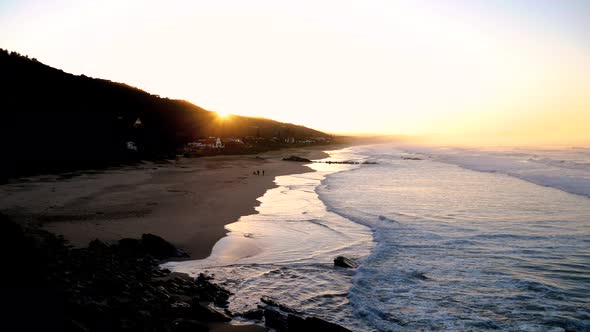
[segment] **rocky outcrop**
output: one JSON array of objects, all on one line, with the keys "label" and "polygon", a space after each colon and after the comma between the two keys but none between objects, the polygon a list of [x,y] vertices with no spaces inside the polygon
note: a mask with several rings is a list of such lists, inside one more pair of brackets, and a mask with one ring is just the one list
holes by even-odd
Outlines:
[{"label": "rocky outcrop", "polygon": [[279,332],[284,331],[311,331],[334,332],[350,332],[350,330],[344,327],[317,317],[310,317],[304,318],[301,316],[293,314],[286,314],[274,309],[266,309],[264,312],[265,324],[267,327],[272,328]]},{"label": "rocky outcrop", "polygon": [[[125,238],[118,241],[118,247],[121,254],[130,257],[137,257],[149,255],[150,256],[160,260],[171,258],[183,258],[190,257],[185,252],[179,249],[159,236],[151,234],[143,234],[141,239],[137,239]],[[90,246],[97,243],[95,241],[90,242]]]},{"label": "rocky outcrop", "polygon": [[[269,297],[264,297],[260,300],[268,306],[264,310],[264,315],[265,325],[270,328],[272,328],[279,332],[284,331],[310,331],[343,332],[351,332],[347,328],[320,318],[311,316],[305,318],[303,314],[284,305]],[[285,307],[288,311],[284,310]]]},{"label": "rocky outcrop", "polygon": [[337,266],[347,268],[354,268],[358,267],[358,263],[354,260],[343,256],[337,256],[334,260],[334,265]]},{"label": "rocky outcrop", "polygon": [[[154,235],[145,235],[140,239],[125,239],[113,244],[95,240],[86,248],[71,248],[63,238],[38,229],[29,228],[25,229],[9,221],[0,214],[0,259],[10,269],[0,275],[0,305],[4,308],[2,326],[5,331],[60,331],[93,332],[103,331],[196,332],[209,330],[209,324],[231,321],[234,314],[227,309],[228,301],[231,293],[213,282],[211,277],[201,274],[197,278],[160,268],[161,261],[157,258],[176,254],[175,248],[163,239]],[[349,331],[345,328],[322,318],[310,317],[270,297],[263,297],[258,308],[235,315],[254,320],[278,331]]]},{"label": "rocky outcrop", "polygon": [[159,259],[164,259],[172,257],[188,257],[188,254],[181,250],[176,248],[176,247],[162,238],[156,235],[152,234],[142,234],[141,242],[147,254],[151,255]]},{"label": "rocky outcrop", "polygon": [[300,157],[293,155],[292,156],[284,158],[282,159],[285,161],[305,162],[313,162],[309,159]]},{"label": "rocky outcrop", "polygon": [[287,315],[282,313],[279,311],[272,309],[266,309],[264,312],[265,325],[278,331],[288,331],[288,319]]},{"label": "rocky outcrop", "polygon": [[232,293],[212,283],[211,278],[201,275],[196,278],[159,268],[161,257],[177,257],[178,253],[175,247],[158,236],[146,234],[140,239],[124,239],[112,245],[95,239],[87,248],[72,248],[62,238],[38,229],[19,227],[0,215],[0,259],[14,268],[8,273],[2,273],[0,287],[3,295],[0,302],[3,308],[11,308],[3,318],[3,328],[8,331],[78,331],[82,332],[109,331],[208,331],[207,323],[216,322],[226,322],[232,319],[222,311]]}]

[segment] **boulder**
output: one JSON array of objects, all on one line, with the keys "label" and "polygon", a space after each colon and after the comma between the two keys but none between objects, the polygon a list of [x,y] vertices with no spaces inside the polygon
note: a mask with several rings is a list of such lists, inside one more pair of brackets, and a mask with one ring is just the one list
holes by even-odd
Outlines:
[{"label": "boulder", "polygon": [[297,313],[297,311],[289,307],[278,302],[271,297],[267,296],[263,296],[260,300],[264,303],[268,305],[276,307],[285,312],[290,313]]},{"label": "boulder", "polygon": [[334,323],[332,323],[316,317],[309,317],[305,319],[306,326],[306,330],[309,331],[335,332],[351,332],[351,330]]},{"label": "boulder", "polygon": [[334,265],[337,266],[347,268],[354,268],[358,267],[358,264],[352,259],[342,256],[337,256],[334,260]]},{"label": "boulder", "polygon": [[288,327],[290,331],[303,331],[308,330],[307,327],[306,320],[300,316],[293,314],[288,314],[287,320],[288,322]]},{"label": "boulder", "polygon": [[200,321],[215,322],[227,322],[231,321],[231,318],[221,311],[195,299],[191,305],[193,317],[194,318]]},{"label": "boulder", "polygon": [[156,235],[150,234],[143,234],[141,240],[142,245],[147,253],[159,259],[163,259],[171,257],[187,257],[187,254],[179,250],[173,245],[162,238]]},{"label": "boulder", "polygon": [[213,302],[217,305],[222,307],[227,306],[229,298],[232,293],[221,287],[211,282],[211,277],[205,275],[201,273],[195,280],[195,285],[197,286],[198,296],[201,301]]},{"label": "boulder", "polygon": [[261,309],[253,309],[248,311],[247,311],[240,314],[240,316],[247,319],[256,320],[260,320],[262,319],[264,315],[264,311]]},{"label": "boulder", "polygon": [[288,317],[278,311],[271,309],[267,309],[264,311],[265,325],[268,327],[273,328],[278,331],[287,331],[288,327]]}]

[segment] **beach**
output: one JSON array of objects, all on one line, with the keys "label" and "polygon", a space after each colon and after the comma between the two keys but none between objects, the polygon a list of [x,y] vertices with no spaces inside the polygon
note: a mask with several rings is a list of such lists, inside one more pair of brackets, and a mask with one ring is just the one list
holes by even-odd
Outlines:
[{"label": "beach", "polygon": [[[150,162],[108,170],[80,172],[61,176],[52,175],[31,177],[0,186],[0,211],[20,223],[38,225],[55,234],[62,235],[74,246],[83,247],[96,238],[110,243],[125,238],[137,238],[146,233],[153,233],[162,237],[190,255],[191,259],[202,259],[209,255],[214,244],[227,233],[223,226],[233,222],[241,216],[255,213],[255,207],[260,203],[256,200],[274,185],[275,176],[307,172],[311,171],[304,163],[283,161],[282,158],[294,155],[310,159],[320,159],[327,156],[320,147],[273,150],[259,155],[221,156],[198,158],[186,158],[160,163]],[[254,175],[257,170],[261,175]]]},{"label": "beach", "polygon": [[[227,234],[225,225],[236,221],[242,216],[256,213],[255,207],[261,203],[256,199],[275,186],[274,179],[279,176],[313,171],[302,162],[285,161],[281,159],[294,155],[310,159],[326,158],[323,147],[285,149],[253,155],[219,156],[150,162],[102,170],[89,170],[57,175],[42,175],[18,179],[0,186],[0,214],[27,228],[38,229],[64,238],[67,244],[86,252],[90,242],[97,239],[102,243],[111,244],[116,256],[120,239],[140,239],[144,233],[156,234],[189,255],[188,259],[203,259],[209,256],[215,243]],[[259,325],[221,322],[214,323],[215,319],[205,317],[203,322],[214,321],[207,324],[210,331],[262,331],[267,330]],[[55,241],[48,235],[37,236],[34,230],[31,235],[42,247]],[[170,294],[180,291],[174,285],[182,279],[175,278],[172,284],[162,284]],[[69,262],[70,258],[63,259],[50,256],[49,260],[60,266]],[[158,275],[165,272],[154,266],[145,271]],[[67,250],[59,245],[49,245],[51,252]],[[80,268],[67,266],[63,273],[77,272]],[[110,278],[125,278],[125,272],[111,274]],[[166,260],[180,260],[188,258],[171,257]],[[161,301],[168,302],[165,290]],[[148,286],[142,291],[149,293],[152,288]],[[187,285],[194,288],[192,281]],[[59,278],[68,280],[67,276]],[[157,283],[157,278],[151,281]]]}]

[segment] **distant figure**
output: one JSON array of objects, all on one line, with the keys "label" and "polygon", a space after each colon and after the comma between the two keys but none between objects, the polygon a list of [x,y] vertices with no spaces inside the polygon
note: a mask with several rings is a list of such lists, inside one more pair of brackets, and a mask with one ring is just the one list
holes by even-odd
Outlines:
[{"label": "distant figure", "polygon": [[255,170],[254,172],[253,170],[253,175],[257,175]]},{"label": "distant figure", "polygon": [[260,170],[257,170],[257,175],[260,175]]},{"label": "distant figure", "polygon": [[265,171],[263,169],[262,173],[263,177],[265,175]]}]

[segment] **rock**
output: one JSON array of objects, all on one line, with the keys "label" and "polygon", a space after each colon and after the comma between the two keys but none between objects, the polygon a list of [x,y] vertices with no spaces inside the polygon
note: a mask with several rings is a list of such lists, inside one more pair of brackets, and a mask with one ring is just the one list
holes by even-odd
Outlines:
[{"label": "rock", "polygon": [[296,156],[292,155],[292,156],[284,158],[282,159],[285,161],[305,162],[311,162],[311,160],[309,159]]},{"label": "rock", "polygon": [[281,331],[287,331],[288,327],[288,320],[287,316],[283,314],[278,311],[271,309],[267,309],[264,311],[265,325],[268,327],[273,328],[280,332]]},{"label": "rock", "polygon": [[334,323],[332,323],[316,317],[309,317],[305,319],[306,326],[306,330],[311,331],[334,332],[350,332],[352,331],[339,325]]},{"label": "rock", "polygon": [[289,331],[303,331],[308,330],[307,328],[307,324],[305,319],[297,315],[292,314],[288,314],[288,319],[287,317]]},{"label": "rock", "polygon": [[243,317],[243,318],[255,320],[260,320],[262,319],[264,315],[264,311],[261,309],[254,309],[250,310],[240,314],[239,316]]},{"label": "rock", "polygon": [[144,252],[142,244],[140,240],[128,238],[125,238],[118,241],[118,248],[120,252],[123,256],[130,257],[136,257],[143,256]]},{"label": "rock", "polygon": [[215,322],[228,322],[232,319],[224,313],[210,306],[195,299],[191,307],[194,318],[200,321]]},{"label": "rock", "polygon": [[192,306],[188,303],[179,301],[170,304],[170,308],[171,314],[177,317],[183,317],[188,316],[191,312]]},{"label": "rock", "polygon": [[188,257],[188,255],[182,251],[178,249],[173,245],[162,238],[156,235],[150,234],[143,234],[141,239],[141,243],[147,253],[159,259],[163,259],[171,257]]},{"label": "rock", "polygon": [[111,245],[102,241],[98,240],[100,239],[95,239],[89,243],[88,248],[90,250],[105,250],[111,247]]},{"label": "rock", "polygon": [[200,323],[194,320],[179,318],[181,319],[176,319],[172,324],[172,332],[207,332],[210,330],[207,326]]},{"label": "rock", "polygon": [[348,268],[356,268],[358,265],[355,261],[349,258],[342,256],[337,256],[334,260],[334,265],[336,266]]},{"label": "rock", "polygon": [[287,306],[277,302],[277,301],[272,298],[268,296],[264,296],[259,300],[264,303],[268,305],[276,307],[285,312],[290,313],[298,313],[297,311]]},{"label": "rock", "polygon": [[222,307],[227,305],[229,297],[232,293],[219,286],[210,282],[212,278],[203,274],[199,274],[195,281],[197,288],[198,297],[203,301],[213,302],[217,305]]}]

